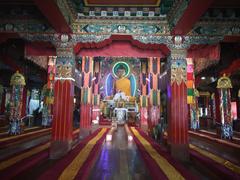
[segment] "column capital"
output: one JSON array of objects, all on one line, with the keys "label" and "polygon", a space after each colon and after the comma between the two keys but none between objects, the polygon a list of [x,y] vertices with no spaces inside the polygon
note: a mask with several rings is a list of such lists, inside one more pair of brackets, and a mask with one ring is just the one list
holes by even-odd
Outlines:
[{"label": "column capital", "polygon": [[54,34],[54,37],[51,42],[53,43],[56,49],[56,53],[59,58],[59,56],[62,57],[74,57],[74,47],[76,44],[76,42],[74,38],[73,39],[73,35],[69,34]]},{"label": "column capital", "polygon": [[172,39],[171,43],[168,43],[168,46],[170,50],[170,54],[168,58],[168,67],[171,73],[171,86],[175,81],[179,86],[182,82],[186,83],[187,81],[187,61],[186,63],[187,50],[188,48],[191,44],[187,41],[181,36],[176,36]]},{"label": "column capital", "polygon": [[58,47],[65,48],[74,47],[76,43],[75,39],[73,34],[60,34],[56,33],[52,36],[54,36],[52,40],[52,42],[55,46],[57,49]]},{"label": "column capital", "polygon": [[77,35],[75,34],[71,34],[53,33],[19,33],[19,36],[31,42],[40,42],[38,41],[45,42],[51,42],[55,47],[56,48],[73,48],[78,42]]},{"label": "column capital", "polygon": [[71,35],[65,34],[55,34],[55,39],[54,44],[56,48],[57,61],[56,62],[56,80],[71,80],[75,81],[74,77],[75,57],[74,50],[75,42],[72,40]]},{"label": "column capital", "polygon": [[174,59],[170,61],[169,68],[171,76],[171,86],[173,83],[177,83],[177,85],[180,85],[183,81],[186,85],[187,81],[187,64],[186,59]]},{"label": "column capital", "polygon": [[175,36],[171,39],[173,40],[169,43],[167,45],[170,50],[170,53],[171,59],[185,59],[187,54],[187,50],[190,46],[192,44],[183,37],[181,36]]}]

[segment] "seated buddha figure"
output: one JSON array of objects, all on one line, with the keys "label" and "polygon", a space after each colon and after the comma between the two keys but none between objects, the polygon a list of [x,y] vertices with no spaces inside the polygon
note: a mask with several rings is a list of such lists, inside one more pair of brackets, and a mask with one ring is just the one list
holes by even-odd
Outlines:
[{"label": "seated buddha figure", "polygon": [[115,99],[117,98],[116,95],[122,97],[124,100],[123,95],[130,98],[130,99],[134,97],[136,92],[136,79],[133,73],[130,73],[130,69],[128,65],[127,66],[125,62],[120,62],[122,61],[115,63],[112,69],[112,73],[109,73],[106,78],[105,81],[105,88],[106,96],[109,97],[114,97],[115,95]]},{"label": "seated buddha figure", "polygon": [[121,65],[120,65],[117,70],[116,76],[117,74],[118,79],[116,79],[115,84],[115,90],[116,94],[118,92],[122,92],[127,96],[131,96],[131,84],[130,80],[126,77],[126,72],[125,68]]}]

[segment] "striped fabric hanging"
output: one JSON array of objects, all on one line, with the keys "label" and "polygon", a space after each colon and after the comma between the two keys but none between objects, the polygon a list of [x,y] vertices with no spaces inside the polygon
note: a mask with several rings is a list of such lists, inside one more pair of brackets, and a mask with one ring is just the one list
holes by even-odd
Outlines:
[{"label": "striped fabric hanging", "polygon": [[194,79],[194,66],[192,58],[187,58],[187,104],[193,104],[194,102],[194,87],[195,89],[194,81],[195,77]]}]

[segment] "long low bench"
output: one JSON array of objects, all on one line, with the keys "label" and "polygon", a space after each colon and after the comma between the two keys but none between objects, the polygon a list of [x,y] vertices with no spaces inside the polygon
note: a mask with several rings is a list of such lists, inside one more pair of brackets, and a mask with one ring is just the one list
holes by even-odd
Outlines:
[{"label": "long low bench", "polygon": [[203,165],[201,166],[207,169],[211,171],[210,172],[214,174],[220,179],[240,179],[240,166],[229,161],[212,153],[195,146],[190,144],[190,157],[192,161],[197,162],[197,163]]}]

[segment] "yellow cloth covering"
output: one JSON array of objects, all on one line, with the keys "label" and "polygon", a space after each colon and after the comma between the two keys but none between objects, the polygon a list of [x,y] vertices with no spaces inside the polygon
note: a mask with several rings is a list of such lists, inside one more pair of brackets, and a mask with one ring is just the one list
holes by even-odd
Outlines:
[{"label": "yellow cloth covering", "polygon": [[126,96],[131,96],[131,87],[130,80],[124,77],[123,78],[116,80],[116,89],[117,93],[119,91],[124,92]]}]

